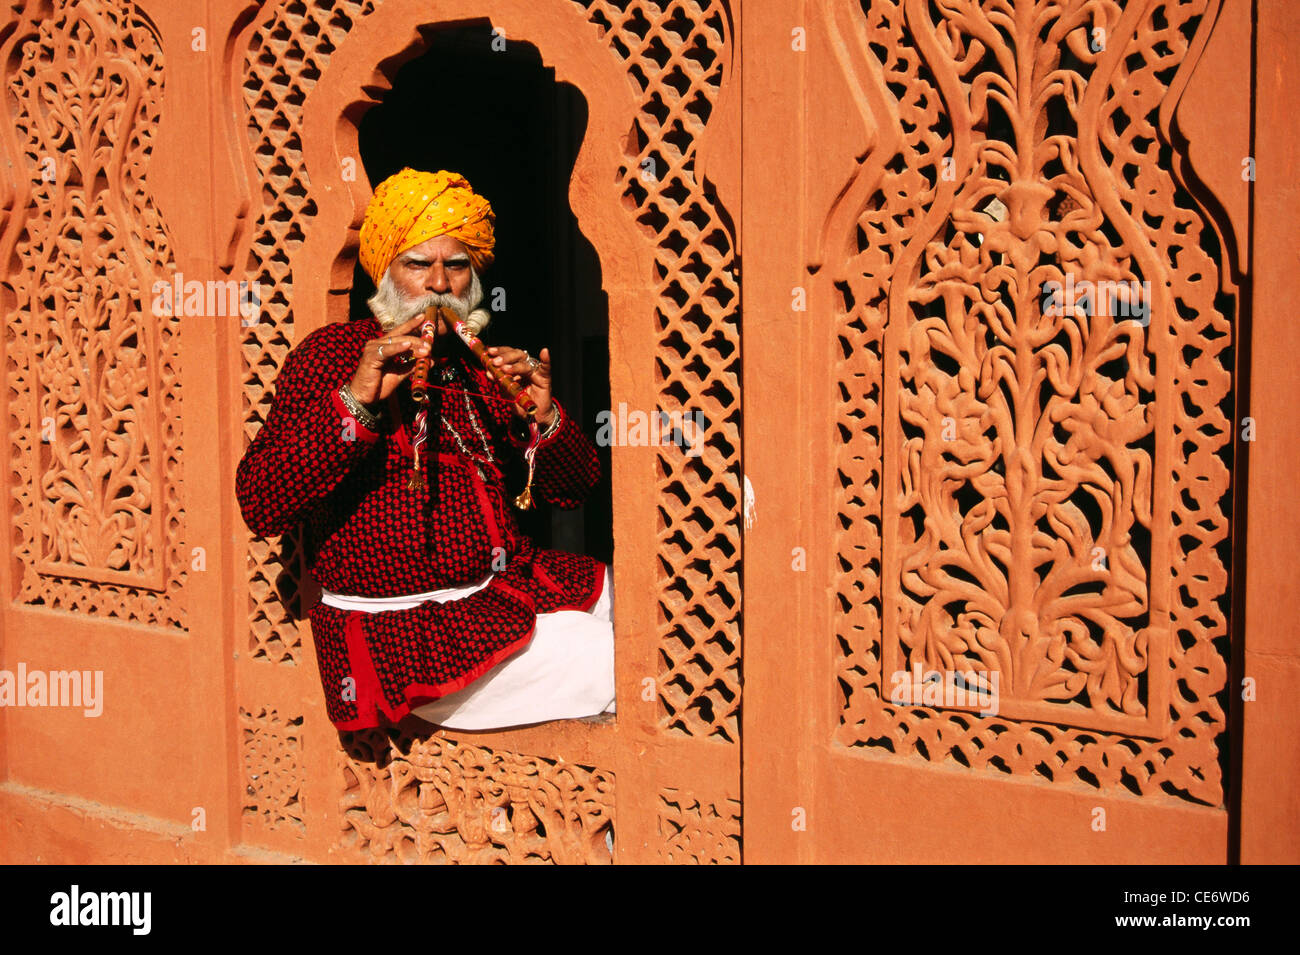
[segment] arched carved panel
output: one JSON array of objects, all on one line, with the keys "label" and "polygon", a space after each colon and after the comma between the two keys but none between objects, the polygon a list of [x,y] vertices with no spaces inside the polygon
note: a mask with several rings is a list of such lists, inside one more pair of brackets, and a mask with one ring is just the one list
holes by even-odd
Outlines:
[{"label": "arched carved panel", "polygon": [[[301,245],[317,211],[304,158],[301,135],[303,105],[336,49],[356,21],[375,10],[376,0],[347,0],[327,6],[302,0],[273,0],[258,10],[248,34],[242,86],[249,140],[263,204],[253,226],[246,273],[271,293],[262,304],[261,321],[244,328],[241,355],[244,439],[250,443],[269,413],[273,382],[296,339],[293,306],[294,277],[290,265],[291,254]],[[272,542],[250,536],[247,543],[249,591],[248,651],[251,657],[274,663],[298,663],[302,654],[301,591],[303,576],[300,536],[296,531]]]},{"label": "arched carved panel", "polygon": [[660,530],[660,671],[657,682],[664,726],[671,732],[728,742],[739,739],[740,679],[740,308],[732,227],[695,171],[696,149],[731,67],[730,12],[723,0],[571,0],[583,6],[640,91],[641,113],[634,119],[627,163],[619,170],[625,204],[656,246],[655,277],[659,302],[654,318],[658,337],[656,369],[661,409],[670,413],[703,410],[710,435],[699,458],[659,451],[656,505]]},{"label": "arched carved panel", "polygon": [[[955,1],[921,9],[899,2],[869,2],[845,29],[879,146],[865,157],[849,194],[859,197],[847,251],[830,251],[841,308],[838,332],[838,658],[839,744],[1008,773],[1220,805],[1224,796],[1218,749],[1226,678],[1234,297],[1228,268],[1201,202],[1181,183],[1157,117],[1215,0],[1130,2]],[[998,709],[916,695],[916,684],[895,674],[973,672],[978,686],[998,681]]]},{"label": "arched carved panel", "polygon": [[[611,280],[620,289],[644,280],[626,269],[629,261],[653,263],[657,308],[632,315],[655,341],[657,385],[664,411],[703,411],[708,436],[699,458],[671,446],[659,452],[661,732],[731,742],[739,738],[739,309],[731,225],[694,173],[696,145],[731,62],[724,5],[674,2],[661,11],[652,4],[581,5],[598,27],[578,40],[536,38],[543,53],[605,41],[639,89],[640,114],[612,110],[608,100],[593,108],[603,130],[616,129],[623,156],[608,137],[586,156],[581,179],[585,196],[598,163],[600,176],[618,173],[608,208],[589,215],[629,216],[656,255],[613,250]],[[356,147],[336,143],[340,111],[349,124],[383,92],[389,67],[411,54],[439,19],[431,12],[427,23],[382,2],[339,3],[326,10],[294,0],[269,0],[253,10],[235,46],[242,54],[242,92],[251,147],[250,192],[262,197],[236,247],[249,249],[248,276],[270,290],[260,324],[245,330],[241,369],[246,441],[264,422],[275,376],[303,329],[293,312],[329,289],[333,303],[352,269],[342,231],[357,210],[346,183],[337,182],[336,154],[353,156]],[[371,804],[379,792],[403,792],[410,761],[384,755],[386,744],[374,743],[373,764],[358,750],[347,757],[349,787],[341,796],[346,823],[341,844],[391,862],[544,858],[607,862],[611,855],[603,837],[579,848],[558,839],[548,821],[512,840],[481,842],[470,803],[433,781],[457,776],[459,755],[473,751],[535,790],[525,800],[547,805],[554,780],[578,773],[577,790],[597,792],[610,820],[614,809],[611,772],[503,751],[447,748],[448,740],[432,737],[401,744],[428,764],[423,794],[443,793],[445,817],[428,832],[459,833],[456,839],[432,839],[418,819],[404,832]],[[300,661],[302,636],[287,596],[300,588],[295,542],[286,537],[278,543],[250,539],[250,648],[257,659]],[[723,862],[739,859],[739,787],[708,778],[700,791],[718,783],[717,803],[727,810],[683,814],[662,851],[707,850]],[[294,255],[324,265],[312,276],[293,274]],[[588,78],[614,70],[581,65]],[[587,96],[600,97],[600,84],[583,83]],[[340,240],[321,241],[321,231],[334,229]],[[648,826],[654,830],[654,806],[647,803]],[[510,41],[533,39],[512,29]],[[623,759],[624,742],[610,747]],[[602,821],[592,832],[612,832]]]},{"label": "arched carved panel", "polygon": [[179,355],[179,317],[155,313],[152,285],[174,272],[170,242],[146,180],[159,118],[164,61],[156,30],[135,4],[121,0],[55,1],[30,6],[4,44],[8,121],[2,134],[8,155],[28,179],[17,183],[14,207],[1,254],[7,264],[6,371],[9,387],[15,550],[22,567],[17,596],[19,602],[161,626],[184,627],[185,617],[178,595],[189,563],[182,553]]},{"label": "arched carved panel", "polygon": [[[665,727],[675,732],[727,741],[738,739],[739,685],[739,308],[732,229],[694,173],[695,148],[730,65],[728,10],[719,2],[581,3],[641,91],[642,113],[633,120],[627,162],[619,171],[626,206],[655,244],[659,306],[655,313],[660,407],[669,413],[703,411],[709,434],[699,457],[685,457],[678,447],[659,453],[661,668],[658,683]],[[263,187],[263,211],[254,228],[248,273],[273,291],[260,323],[246,331],[243,360],[246,440],[257,432],[269,407],[270,385],[294,340],[289,253],[299,245],[316,211],[302,154],[302,104],[351,26],[378,6],[374,0],[340,3],[327,10],[298,1],[265,3],[249,32],[244,89],[254,161]],[[278,548],[253,539],[249,546],[251,653],[271,659],[297,659],[301,645],[300,608],[291,604],[301,577],[296,538],[286,534]]]}]

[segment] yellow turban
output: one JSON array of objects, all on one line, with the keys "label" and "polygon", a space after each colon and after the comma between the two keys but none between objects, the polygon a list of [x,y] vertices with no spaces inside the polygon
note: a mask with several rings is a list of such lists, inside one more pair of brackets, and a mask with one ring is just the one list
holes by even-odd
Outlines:
[{"label": "yellow turban", "polygon": [[467,180],[458,174],[446,171],[430,173],[414,170],[408,167],[384,180],[375,190],[366,210],[360,233],[360,262],[377,286],[395,258],[402,252],[438,236],[451,235],[467,247],[474,268],[480,272],[492,261],[494,244],[493,213],[487,200],[474,193]]}]

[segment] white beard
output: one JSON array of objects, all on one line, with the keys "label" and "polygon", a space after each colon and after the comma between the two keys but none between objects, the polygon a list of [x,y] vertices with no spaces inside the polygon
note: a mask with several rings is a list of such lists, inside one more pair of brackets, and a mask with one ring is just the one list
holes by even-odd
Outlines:
[{"label": "white beard", "polygon": [[472,282],[463,299],[448,293],[432,293],[416,298],[406,298],[391,279],[391,271],[385,272],[375,293],[367,303],[382,329],[387,332],[409,320],[434,305],[446,308],[455,313],[465,324],[469,332],[477,338],[487,326],[491,317],[489,312],[478,307],[483,300],[483,290],[477,270],[471,268]]}]

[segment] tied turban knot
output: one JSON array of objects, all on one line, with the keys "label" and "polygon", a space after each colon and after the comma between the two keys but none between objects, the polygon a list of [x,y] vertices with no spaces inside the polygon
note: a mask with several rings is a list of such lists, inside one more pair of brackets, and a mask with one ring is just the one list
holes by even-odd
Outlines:
[{"label": "tied turban knot", "polygon": [[367,206],[360,232],[360,262],[377,286],[397,255],[432,238],[449,234],[467,247],[473,268],[480,273],[492,261],[494,244],[493,213],[487,200],[474,193],[467,180],[458,174],[446,171],[431,173],[418,171],[408,167],[380,182]]}]

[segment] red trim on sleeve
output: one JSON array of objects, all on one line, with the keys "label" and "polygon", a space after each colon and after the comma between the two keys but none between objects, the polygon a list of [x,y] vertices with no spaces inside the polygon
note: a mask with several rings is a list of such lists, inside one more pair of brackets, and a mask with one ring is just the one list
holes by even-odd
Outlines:
[{"label": "red trim on sleeve", "polygon": [[[555,443],[566,426],[566,416],[558,399],[552,398],[552,403],[556,410],[559,420],[551,436],[540,441],[538,445],[538,451]],[[530,439],[521,438],[513,427],[507,427],[507,436],[511,443],[522,450],[527,448]],[[539,422],[538,427],[542,428]]]},{"label": "red trim on sleeve", "polygon": [[343,402],[338,390],[337,388],[330,393],[333,406],[343,421],[350,420],[354,422],[357,439],[371,444],[378,439],[379,434],[365,427],[352,413]]}]

